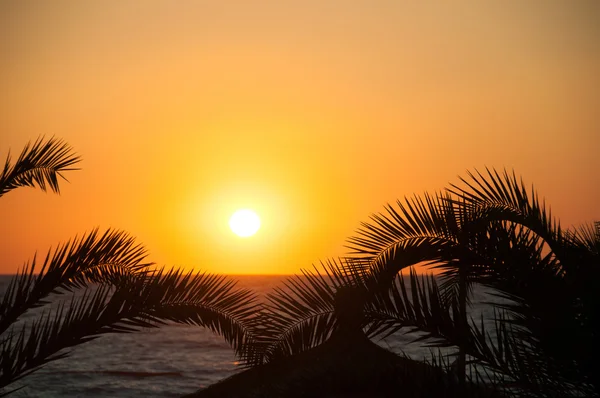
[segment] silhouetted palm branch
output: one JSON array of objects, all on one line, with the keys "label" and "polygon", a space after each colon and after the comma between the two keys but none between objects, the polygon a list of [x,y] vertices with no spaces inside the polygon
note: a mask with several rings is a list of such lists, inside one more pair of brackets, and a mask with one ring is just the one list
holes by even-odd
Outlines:
[{"label": "silhouetted palm branch", "polygon": [[411,199],[405,198],[404,202],[397,201],[397,209],[390,205],[385,206],[386,213],[379,213],[371,216],[371,223],[362,222],[357,236],[352,237],[348,240],[353,253],[372,259],[382,255],[393,246],[406,239],[435,238],[453,241],[456,234],[453,228],[457,225],[454,220],[453,207],[449,206],[445,197],[425,194],[423,197],[415,196]]},{"label": "silhouetted palm branch", "polygon": [[523,181],[517,179],[514,173],[510,174],[506,171],[501,175],[495,170],[486,169],[487,176],[477,171],[473,173],[467,172],[470,178],[459,178],[466,187],[453,184],[447,191],[459,198],[453,200],[466,211],[477,214],[476,221],[479,225],[495,221],[505,221],[512,222],[535,233],[550,249],[558,257],[566,257],[562,250],[567,250],[569,233],[564,232],[557,221],[532,187],[528,190]]},{"label": "silhouetted palm branch", "polygon": [[143,279],[135,279],[137,284],[130,284],[129,290],[131,295],[139,295],[145,300],[139,303],[139,311],[145,315],[139,317],[157,324],[167,321],[203,326],[224,337],[227,342],[231,344],[238,354],[247,341],[251,336],[250,326],[258,310],[255,293],[248,289],[235,288],[236,282],[222,275],[206,274],[184,274],[180,269],[172,269],[168,272],[158,271],[148,276],[144,281],[142,286],[139,285]]},{"label": "silhouetted palm branch", "polygon": [[540,355],[535,346],[530,345],[531,337],[527,329],[515,322],[506,310],[494,310],[494,326],[490,332],[487,328],[482,317],[479,323],[470,318],[468,329],[460,326],[460,309],[456,302],[449,304],[442,296],[433,276],[417,275],[411,270],[409,291],[401,274],[395,281],[388,293],[377,296],[367,312],[370,325],[368,331],[368,335],[385,337],[398,332],[421,332],[414,342],[423,342],[430,347],[457,347],[461,345],[467,357],[469,366],[467,380],[475,384],[492,384],[493,388],[506,394],[515,394],[522,397],[534,392],[533,396],[543,396],[555,394],[566,396],[575,392],[589,394],[589,387],[575,384],[563,378],[558,378],[549,369],[557,364],[548,364],[548,358]]},{"label": "silhouetted palm branch", "polygon": [[389,290],[374,296],[372,304],[369,308],[368,312],[371,323],[367,334],[384,338],[404,328],[409,332],[414,331],[426,332],[418,341],[430,338],[443,339],[442,343],[457,344],[458,340],[453,337],[458,329],[453,314],[457,312],[456,302],[452,303],[444,300],[441,295],[437,283],[432,275],[419,277],[411,267],[409,279],[410,291],[406,286],[402,273],[397,276]]},{"label": "silhouetted palm branch", "polygon": [[[256,310],[255,296],[248,290],[234,288],[234,282],[222,276],[184,274],[178,269],[150,271],[145,249],[124,232],[108,230],[101,235],[95,230],[49,251],[41,267],[37,269],[35,256],[10,282],[0,303],[0,389],[34,371],[48,362],[68,356],[65,349],[95,339],[101,334],[133,332],[143,327],[155,327],[169,321],[203,326],[222,336],[239,352],[251,335],[249,326]],[[66,143],[53,138],[47,141],[40,137],[34,144],[25,147],[15,164],[11,165],[9,153],[0,178],[0,196],[15,188],[29,186],[59,192],[59,177],[64,179],[63,173],[80,160]],[[55,306],[45,310],[35,321],[18,324],[19,318],[28,310],[50,304],[50,294],[56,294],[63,298],[69,291],[72,295],[71,301],[53,299]],[[83,289],[83,295],[75,296],[75,289]],[[15,390],[0,393],[4,395]]]},{"label": "silhouetted palm branch", "polygon": [[146,250],[127,234],[121,231],[108,230],[101,234],[96,229],[89,233],[59,246],[53,251],[49,251],[40,269],[36,269],[36,260],[35,256],[30,264],[26,264],[20,272],[12,278],[4,293],[3,299],[0,303],[0,333],[4,332],[13,323],[26,311],[47,303],[46,298],[50,293],[59,293],[73,289],[84,287],[91,283],[119,283],[124,276],[145,271],[152,263],[145,262]]},{"label": "silhouetted palm branch", "polygon": [[439,194],[435,197],[426,194],[422,197],[417,196],[397,202],[397,209],[390,205],[386,206],[386,212],[373,215],[370,223],[362,223],[357,235],[348,240],[352,254],[370,263],[370,270],[374,277],[381,280],[381,286],[385,289],[393,280],[398,272],[403,268],[421,263],[443,269],[442,296],[450,301],[458,298],[460,284],[465,283],[467,290],[485,268],[482,264],[486,262],[473,247],[473,233],[464,229],[464,225],[472,225],[477,216],[456,205],[454,200],[446,194]]},{"label": "silhouetted palm branch", "polygon": [[[275,287],[274,292],[267,295],[268,303],[264,305],[260,314],[253,324],[253,340],[246,348],[243,358],[246,363],[252,366],[271,361],[276,358],[291,355],[305,351],[322,343],[328,339],[336,328],[336,321],[334,305],[334,298],[336,291],[343,287],[352,287],[362,284],[361,268],[343,260],[337,261],[331,260],[312,270],[302,270],[302,276],[296,275],[283,282],[284,288]],[[343,262],[347,267],[341,266]]]},{"label": "silhouetted palm branch", "polygon": [[11,157],[9,151],[4,167],[0,176],[0,197],[15,188],[27,186],[32,187],[37,186],[44,191],[49,189],[56,193],[59,193],[59,177],[66,180],[63,174],[64,171],[77,170],[71,166],[79,162],[80,158],[74,154],[70,146],[63,141],[53,138],[46,140],[41,136],[32,145],[28,143],[23,150],[15,163],[11,165]]},{"label": "silhouetted palm branch", "polygon": [[[322,271],[316,268],[312,272],[304,271],[302,276],[293,277],[286,282],[284,288],[276,288],[274,293],[268,295],[269,303],[263,309],[253,332],[254,339],[247,348],[244,358],[247,364],[252,366],[271,362],[285,356],[295,355],[309,350],[324,343],[335,333],[338,321],[335,301],[339,291],[357,286],[364,288],[373,281],[366,275],[358,273],[347,273],[348,260],[326,262],[322,267]],[[367,335],[373,337],[390,335],[402,329],[426,331],[425,335],[416,341],[432,338],[438,340],[436,346],[458,345],[463,339],[456,315],[459,310],[457,305],[449,306],[442,298],[433,277],[420,279],[411,271],[411,294],[406,288],[403,279],[397,279],[393,287],[383,292],[372,292],[365,305],[363,326]],[[472,388],[477,384],[488,387],[489,380],[476,379],[476,371],[469,380]],[[473,342],[473,353],[482,356],[477,349],[476,342]],[[449,379],[441,377],[438,381],[446,383]]]},{"label": "silhouetted palm branch", "polygon": [[[447,194],[398,202],[399,211],[388,205],[386,214],[373,215],[371,224],[363,224],[358,236],[349,240],[355,253],[371,262],[372,275],[380,282],[371,286],[385,287],[384,281],[390,281],[400,269],[417,261],[426,261],[443,270],[442,276],[446,278],[441,287],[441,303],[447,305],[458,297],[464,307],[470,283],[479,282],[496,289],[512,303],[503,306],[510,313],[511,335],[507,339],[520,344],[504,342],[507,358],[512,357],[536,370],[541,388],[530,382],[531,390],[542,396],[550,390],[567,391],[573,385],[593,386],[592,373],[599,369],[596,358],[590,351],[598,354],[596,333],[598,322],[598,296],[590,281],[598,280],[600,265],[597,248],[599,235],[589,228],[585,231],[563,231],[534,192],[530,197],[523,183],[505,172],[502,178],[497,172],[488,170],[488,176],[469,174],[470,180],[462,179],[467,188],[452,187]],[[458,345],[464,350],[470,350],[472,345],[467,338],[466,321],[463,319],[463,330],[456,335],[466,339]],[[457,314],[466,314],[464,308],[459,307]],[[506,324],[509,318],[502,318],[499,324]]]},{"label": "silhouetted palm branch", "polygon": [[92,340],[106,333],[124,333],[133,332],[145,327],[156,327],[168,321],[203,326],[222,336],[237,350],[244,344],[248,331],[247,321],[253,317],[256,307],[254,294],[247,290],[234,288],[235,283],[225,277],[206,274],[184,274],[179,270],[173,269],[169,271],[160,270],[145,274],[141,273],[124,276],[117,285],[101,284],[93,292],[86,290],[83,295],[68,302],[61,301],[56,308],[49,311],[40,319],[31,323],[26,323],[17,331],[10,330],[7,337],[0,346],[0,387],[3,387],[28,374],[50,361],[63,358],[69,354],[64,349]]},{"label": "silhouetted palm branch", "polygon": [[[534,192],[529,197],[524,185],[505,172],[503,177],[488,170],[487,178],[479,174],[471,177],[471,181],[463,180],[470,190],[454,187],[456,193],[482,214],[482,220],[505,219],[505,231],[511,234],[512,250],[496,251],[514,257],[516,253],[536,252],[529,260],[520,255],[520,261],[514,260],[505,262],[509,266],[494,270],[494,277],[487,282],[516,299],[519,304],[509,308],[520,326],[524,326],[525,336],[536,350],[548,359],[537,367],[547,366],[548,379],[570,379],[572,384],[596,386],[595,395],[600,394],[600,387],[595,376],[600,372],[600,367],[597,363],[597,354],[600,350],[597,336],[600,308],[597,290],[594,286],[600,275],[600,257],[597,250],[600,240],[590,227],[571,230],[563,230]],[[531,250],[523,250],[522,242],[535,241],[536,245],[528,244]],[[515,234],[528,237],[526,239],[514,239]],[[489,242],[501,242],[505,240],[495,238]],[[519,240],[521,245],[515,244]]]}]

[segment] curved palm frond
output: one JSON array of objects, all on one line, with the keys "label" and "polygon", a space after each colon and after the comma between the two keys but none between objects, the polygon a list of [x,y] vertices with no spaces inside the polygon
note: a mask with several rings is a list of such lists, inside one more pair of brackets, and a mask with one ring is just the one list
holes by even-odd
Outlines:
[{"label": "curved palm frond", "polygon": [[[600,306],[595,282],[600,276],[600,257],[598,253],[598,233],[590,226],[574,230],[563,230],[533,190],[530,197],[524,184],[506,172],[501,176],[495,171],[487,170],[487,177],[477,171],[477,175],[469,174],[470,180],[462,179],[468,188],[463,188],[453,185],[453,192],[461,197],[470,211],[478,211],[480,221],[491,224],[504,219],[505,237],[493,237],[489,242],[512,241],[510,250],[498,249],[495,253],[506,253],[505,257],[512,256],[516,253],[537,252],[529,259],[521,257],[521,261],[510,260],[501,268],[495,267],[490,283],[496,288],[515,299],[518,304],[509,308],[519,325],[524,326],[525,338],[548,358],[547,367],[552,366],[554,374],[547,380],[568,376],[572,384],[596,385],[596,395],[600,395],[600,387],[595,376],[600,370],[596,360],[600,347],[597,336]],[[514,235],[528,236],[524,239],[515,238]],[[523,241],[530,249],[523,250]]]},{"label": "curved palm frond", "polygon": [[456,184],[451,184],[447,191],[451,194],[455,195],[460,199],[455,199],[459,206],[469,211],[477,214],[477,222],[482,223],[501,220],[514,222],[533,231],[545,241],[553,252],[560,256],[563,245],[563,239],[564,235],[559,223],[552,215],[550,210],[546,208],[545,201],[540,199],[533,186],[529,190],[532,194],[528,194],[528,189],[522,180],[518,180],[514,172],[510,174],[505,170],[501,176],[496,170],[486,168],[487,176],[475,169],[475,173],[467,172],[469,178],[458,177],[466,187],[462,187]]},{"label": "curved palm frond", "polygon": [[[386,291],[398,272],[404,267],[422,262],[444,269],[445,284],[443,286],[443,294],[446,302],[459,302],[459,314],[466,314],[466,306],[469,300],[468,292],[472,283],[470,275],[474,264],[481,264],[473,258],[476,253],[471,250],[466,234],[462,231],[462,225],[469,221],[470,213],[462,211],[460,207],[456,207],[448,196],[440,194],[434,197],[426,194],[422,197],[416,196],[404,202],[397,201],[398,211],[391,206],[387,205],[387,214],[372,215],[373,224],[363,223],[357,237],[351,238],[350,242],[355,253],[366,257],[371,263],[371,273],[377,281],[376,291]],[[459,381],[463,388],[466,384],[466,356],[460,343],[461,350],[459,354]],[[468,320],[464,317],[459,319],[462,329],[468,329]]]},{"label": "curved palm frond", "polygon": [[83,295],[68,302],[60,302],[57,308],[48,312],[40,320],[24,324],[19,331],[9,331],[9,336],[0,344],[0,387],[4,387],[34,371],[44,364],[67,356],[65,349],[94,339],[105,333],[130,333],[146,327],[156,327],[168,321],[203,326],[222,336],[237,350],[243,345],[248,334],[248,323],[256,309],[255,296],[250,290],[235,288],[235,282],[222,276],[203,274],[184,274],[181,270],[172,269],[168,271],[160,270],[145,274],[135,274],[124,277],[118,285],[101,284],[94,291],[86,290]]},{"label": "curved palm frond", "polygon": [[[441,269],[444,281],[441,286],[443,295],[448,301],[458,299],[463,283],[468,291],[472,283],[477,281],[478,276],[486,272],[485,261],[473,247],[473,225],[476,215],[456,205],[454,200],[447,194],[439,194],[435,196],[427,195],[414,197],[397,202],[397,209],[390,205],[386,206],[386,212],[373,215],[370,223],[362,223],[357,235],[348,240],[352,253],[370,264],[371,273],[376,274],[381,281],[380,285],[385,291],[402,268],[419,263]],[[470,231],[465,231],[464,225],[471,225]],[[469,300],[468,295],[462,298],[467,304]],[[482,233],[481,224],[478,233]]]},{"label": "curved palm frond", "polygon": [[67,353],[58,353],[62,349],[86,342],[96,338],[95,333],[87,334],[91,325],[100,318],[104,304],[110,298],[111,290],[107,285],[99,287],[94,293],[85,292],[83,296],[76,301],[74,297],[70,303],[60,302],[55,310],[46,312],[36,320],[32,322],[25,323],[16,331],[12,329],[7,331],[7,336],[2,342],[0,348],[0,387],[4,387],[26,376],[48,362],[66,357]]},{"label": "curved palm frond", "polygon": [[76,170],[78,169],[71,167],[80,161],[80,157],[75,155],[71,147],[63,141],[53,137],[46,141],[44,137],[40,137],[33,144],[29,143],[25,146],[15,163],[11,165],[11,158],[9,153],[0,177],[0,197],[12,190],[19,187],[32,187],[37,186],[44,191],[49,189],[56,193],[60,193],[59,178],[66,179],[62,173],[66,171]]},{"label": "curved palm frond", "polygon": [[468,360],[468,370],[467,379],[474,384],[487,385],[491,383],[493,388],[508,395],[526,396],[533,391],[535,396],[545,396],[555,394],[562,396],[570,396],[579,393],[589,396],[592,387],[588,384],[575,383],[564,377],[558,377],[561,373],[556,370],[562,365],[550,359],[532,343],[530,332],[514,318],[508,310],[502,309],[511,307],[506,300],[503,304],[494,302],[489,304],[494,306],[493,326],[490,331],[483,318],[478,322],[470,318],[468,328],[462,328],[461,321],[460,308],[456,302],[450,304],[443,298],[435,278],[431,275],[418,275],[411,269],[409,290],[402,274],[398,276],[387,294],[380,295],[368,306],[367,315],[369,324],[368,335],[384,338],[398,332],[421,332],[413,342],[424,342],[427,347],[462,347]]},{"label": "curved palm frond", "polygon": [[378,336],[384,338],[404,328],[410,329],[407,332],[420,331],[425,333],[417,341],[425,340],[430,338],[439,339],[438,343],[443,344],[458,345],[459,341],[455,336],[458,329],[456,325],[456,315],[459,310],[455,302],[451,303],[443,299],[441,292],[433,275],[424,275],[418,276],[411,266],[409,277],[410,289],[407,288],[402,272],[398,274],[388,291],[384,293],[376,295],[368,307],[367,314],[370,323],[367,334],[374,337]]},{"label": "curved palm frond", "polygon": [[454,212],[454,208],[446,196],[440,195],[432,196],[426,193],[423,197],[417,196],[397,202],[397,209],[390,205],[385,206],[386,213],[372,214],[370,223],[363,222],[356,236],[348,239],[349,244],[352,254],[374,260],[392,246],[406,239],[432,238],[436,237],[441,240],[455,241],[458,234],[456,220],[457,216]]},{"label": "curved palm frond", "polygon": [[[221,276],[184,274],[179,269],[148,271],[152,264],[145,261],[147,251],[125,232],[109,230],[101,234],[96,230],[59,246],[48,252],[41,267],[36,270],[36,258],[26,264],[7,286],[0,305],[0,389],[34,371],[46,363],[67,356],[65,349],[95,339],[101,334],[131,332],[143,327],[154,327],[169,321],[203,326],[224,337],[239,354],[252,336],[251,329],[257,307],[254,294],[247,290],[234,288],[234,282]],[[80,159],[67,144],[54,138],[46,140],[42,137],[25,147],[15,164],[11,164],[10,152],[0,175],[0,196],[18,187],[30,186],[59,193],[59,178],[65,179],[62,173],[71,170]],[[42,314],[37,321],[27,322],[17,328],[15,324],[26,311],[49,304],[49,294],[64,295],[69,292],[74,293],[71,302],[59,301],[57,306]],[[86,289],[82,296],[75,296],[75,289]]]},{"label": "curved palm frond", "polygon": [[[526,349],[520,349],[521,361],[536,369],[540,382],[559,390],[557,379],[566,390],[573,385],[595,385],[592,375],[600,370],[595,353],[599,352],[596,332],[600,313],[598,296],[593,285],[600,275],[600,261],[597,250],[600,233],[591,228],[569,231],[562,230],[533,190],[530,196],[524,184],[505,171],[503,176],[488,169],[488,175],[469,173],[470,179],[461,179],[466,185],[465,189],[453,184],[447,194],[398,202],[399,211],[388,205],[387,214],[372,216],[372,224],[363,224],[358,237],[349,239],[354,253],[367,259],[373,274],[388,282],[407,264],[419,259],[443,270],[442,275],[446,280],[441,284],[442,303],[448,304],[458,297],[460,304],[457,314],[464,314],[470,283],[479,282],[498,290],[500,294],[513,302],[503,308],[510,312],[510,324],[520,332],[513,334]],[[469,340],[464,340],[459,347],[469,350]],[[467,335],[466,319],[459,335]],[[531,391],[537,391],[534,383],[530,383]],[[378,283],[378,289],[384,288],[386,283]],[[493,351],[486,350],[488,357]]]},{"label": "curved palm frond", "polygon": [[564,231],[571,244],[578,248],[588,255],[595,256],[600,255],[600,222],[597,221],[592,224],[585,224],[576,229]]},{"label": "curved palm frond", "polygon": [[[236,288],[236,282],[225,276],[205,273],[201,274],[184,273],[178,269],[172,269],[167,272],[160,270],[149,274],[145,280],[138,278],[133,279],[138,283],[127,283],[123,286],[119,285],[117,292],[125,291],[130,297],[139,297],[138,307],[140,326],[145,326],[145,321],[160,324],[166,321],[196,325],[208,328],[215,333],[223,337],[240,354],[243,347],[252,336],[250,327],[255,317],[259,306],[256,301],[256,295],[252,290]],[[136,326],[135,322],[128,320],[129,325]]]},{"label": "curved palm frond", "polygon": [[335,314],[335,296],[337,291],[344,288],[362,286],[363,280],[361,267],[343,259],[339,261],[332,260],[321,264],[320,269],[316,267],[312,270],[302,270],[302,275],[296,275],[283,282],[283,288],[276,287],[273,293],[267,294],[267,300],[253,326],[253,340],[249,343],[243,356],[244,361],[251,366],[269,362],[277,358],[302,352],[319,345],[328,339],[336,329],[337,321]]},{"label": "curved palm frond", "polygon": [[127,275],[145,272],[152,263],[145,262],[146,254],[145,248],[135,242],[134,238],[122,231],[108,230],[101,234],[97,229],[88,234],[58,246],[54,251],[50,250],[37,274],[35,256],[30,264],[26,264],[23,268],[10,282],[0,303],[0,334],[4,331],[24,313],[28,310],[48,303],[44,300],[52,293],[59,293],[75,288],[82,288],[91,283],[118,283]]}]

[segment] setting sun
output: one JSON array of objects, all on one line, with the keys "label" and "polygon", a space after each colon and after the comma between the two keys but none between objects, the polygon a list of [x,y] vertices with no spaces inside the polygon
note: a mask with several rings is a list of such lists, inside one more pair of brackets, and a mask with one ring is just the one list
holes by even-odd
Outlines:
[{"label": "setting sun", "polygon": [[252,236],[257,232],[261,225],[259,216],[253,211],[248,209],[242,209],[235,212],[231,217],[229,221],[229,225],[231,229],[234,233],[240,237],[248,237]]}]

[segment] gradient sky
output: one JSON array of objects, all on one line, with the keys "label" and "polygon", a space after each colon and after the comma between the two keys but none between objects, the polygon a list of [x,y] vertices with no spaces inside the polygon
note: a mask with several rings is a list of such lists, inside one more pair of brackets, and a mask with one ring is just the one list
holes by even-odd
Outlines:
[{"label": "gradient sky", "polygon": [[[0,198],[0,273],[12,273],[35,254],[95,227],[125,229],[148,247],[151,260],[161,264],[226,273],[291,273],[326,258],[345,254],[344,241],[373,213],[404,195],[438,190],[475,167],[511,168],[540,191],[564,226],[600,220],[600,1],[474,1],[470,2],[336,1],[15,1],[0,2],[0,160],[41,135],[62,137],[83,157],[82,170],[70,173],[60,196],[24,187]],[[228,215],[241,206],[256,209],[264,226],[253,238],[240,239],[228,231]]]}]

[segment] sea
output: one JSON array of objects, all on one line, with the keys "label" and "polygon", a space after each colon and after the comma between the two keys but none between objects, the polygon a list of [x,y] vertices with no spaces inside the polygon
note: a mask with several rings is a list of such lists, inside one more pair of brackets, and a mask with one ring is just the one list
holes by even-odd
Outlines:
[{"label": "sea", "polygon": [[[108,334],[68,350],[69,357],[48,363],[37,371],[10,385],[6,390],[19,389],[8,396],[16,398],[29,397],[176,397],[192,393],[244,369],[230,346],[219,336],[202,327],[176,324],[170,324],[159,328],[151,328],[128,334]],[[394,352],[405,354],[417,360],[431,355],[431,349],[423,346],[423,342],[414,343],[417,335],[401,331],[383,340],[375,339],[376,343]],[[251,289],[258,294],[260,300],[276,286],[281,286],[287,276],[233,276],[239,286]],[[482,316],[487,324],[493,322],[493,310],[487,302],[494,299],[490,292],[475,286],[472,299],[471,315],[477,320]],[[11,276],[0,276],[0,293],[2,293]],[[32,313],[25,314],[24,321],[39,316],[38,308]]]}]

